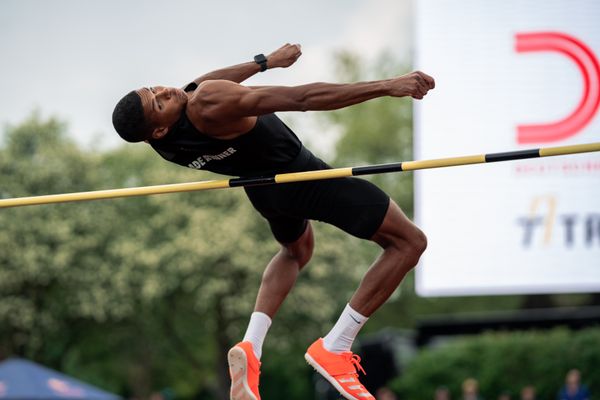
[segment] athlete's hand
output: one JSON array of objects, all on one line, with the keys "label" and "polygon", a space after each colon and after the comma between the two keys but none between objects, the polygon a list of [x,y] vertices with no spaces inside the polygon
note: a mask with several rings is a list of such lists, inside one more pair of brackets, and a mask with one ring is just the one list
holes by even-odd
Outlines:
[{"label": "athlete's hand", "polygon": [[432,77],[420,71],[417,71],[389,80],[388,85],[389,96],[398,97],[410,96],[415,99],[422,99],[427,93],[427,92],[435,87],[435,82]]},{"label": "athlete's hand", "polygon": [[267,64],[268,68],[278,68],[276,67],[286,68],[294,64],[301,55],[301,46],[298,44],[291,44],[287,43],[267,56]]}]

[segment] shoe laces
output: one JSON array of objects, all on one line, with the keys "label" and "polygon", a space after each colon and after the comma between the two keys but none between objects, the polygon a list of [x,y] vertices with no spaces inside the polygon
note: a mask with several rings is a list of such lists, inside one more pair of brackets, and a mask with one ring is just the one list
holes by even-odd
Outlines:
[{"label": "shoe laces", "polygon": [[360,364],[361,358],[357,355],[350,352],[348,352],[343,354],[345,359],[354,366],[356,372],[360,371],[365,375],[367,374]]}]

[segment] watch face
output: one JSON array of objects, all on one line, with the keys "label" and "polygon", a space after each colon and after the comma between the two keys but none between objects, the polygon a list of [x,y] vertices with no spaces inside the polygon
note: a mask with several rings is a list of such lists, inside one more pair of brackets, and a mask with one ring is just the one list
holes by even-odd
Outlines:
[{"label": "watch face", "polygon": [[265,54],[259,54],[254,57],[254,61],[258,64],[259,64],[261,68],[261,72],[263,72],[268,68],[267,65],[267,58],[263,55]]}]

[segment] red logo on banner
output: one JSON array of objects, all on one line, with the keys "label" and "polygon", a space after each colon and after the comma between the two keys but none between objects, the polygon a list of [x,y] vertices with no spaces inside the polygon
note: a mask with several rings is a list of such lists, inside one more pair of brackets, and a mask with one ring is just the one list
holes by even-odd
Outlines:
[{"label": "red logo on banner", "polygon": [[519,144],[538,143],[545,143],[563,140],[574,135],[580,131],[592,120],[600,105],[600,66],[596,57],[588,46],[576,38],[560,32],[538,32],[534,33],[522,33],[516,34],[516,52],[550,51],[558,52],[574,61],[583,77],[583,93],[580,101],[576,108],[565,119],[545,124],[519,125],[517,129],[517,139]]}]

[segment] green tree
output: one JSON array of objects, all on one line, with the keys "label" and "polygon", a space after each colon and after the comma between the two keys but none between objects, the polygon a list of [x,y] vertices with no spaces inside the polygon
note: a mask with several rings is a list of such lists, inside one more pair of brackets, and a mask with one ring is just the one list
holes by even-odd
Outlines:
[{"label": "green tree", "polygon": [[[262,218],[252,210],[241,189],[4,209],[0,213],[0,355],[19,354],[125,395],[145,396],[162,387],[172,387],[179,396],[191,397],[204,392],[217,399],[229,398],[225,355],[230,346],[242,337],[264,267],[278,248]],[[0,154],[0,175],[3,181],[1,197],[10,197],[101,189],[204,179],[208,175],[168,164],[144,146],[129,146],[102,153],[80,149],[65,136],[66,125],[55,119],[44,120],[36,113],[21,124],[7,128]],[[331,227],[316,223],[317,250],[311,265],[303,272],[294,291],[279,314],[265,349],[264,391],[272,396],[302,399],[311,397],[311,382],[302,355],[307,345],[325,332],[351,294],[365,266],[356,263],[356,239],[348,239],[345,234]],[[294,392],[276,384],[293,378]],[[304,375],[308,379],[299,381],[295,377]]]}]

